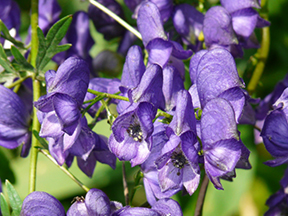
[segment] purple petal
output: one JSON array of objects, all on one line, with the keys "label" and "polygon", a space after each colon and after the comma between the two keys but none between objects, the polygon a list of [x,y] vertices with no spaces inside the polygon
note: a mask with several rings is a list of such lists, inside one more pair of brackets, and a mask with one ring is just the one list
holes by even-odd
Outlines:
[{"label": "purple petal", "polygon": [[184,167],[183,170],[183,184],[185,188],[189,194],[190,196],[195,192],[198,187],[200,180],[200,170],[198,165],[192,165],[188,164],[190,165]]},{"label": "purple petal", "polygon": [[188,4],[179,4],[174,8],[173,15],[173,23],[175,28],[177,32],[189,42],[193,44],[195,44],[202,29],[204,19],[204,15],[195,8],[192,6]]},{"label": "purple petal", "polygon": [[182,216],[183,214],[180,206],[177,201],[170,199],[160,199],[162,200],[158,200],[154,205],[153,203],[152,209],[154,209],[161,212],[164,215],[169,215]]},{"label": "purple petal", "polygon": [[110,207],[110,201],[108,197],[105,193],[98,189],[97,189],[94,188],[89,190],[85,197],[85,201],[89,215],[101,216],[102,215],[110,215],[111,210]]},{"label": "purple petal", "polygon": [[203,111],[201,118],[201,136],[204,149],[205,148],[220,140],[228,139],[232,138],[239,139],[235,118],[233,109],[228,101],[224,99],[218,98],[208,102],[206,106]]},{"label": "purple petal", "polygon": [[113,213],[111,216],[161,216],[161,215],[158,211],[146,208],[140,207],[134,207],[132,208],[127,206],[125,209],[125,207]]},{"label": "purple petal", "polygon": [[156,38],[152,40],[147,44],[146,48],[149,53],[149,63],[153,64],[157,64],[161,66],[162,68],[166,65],[169,58],[172,52],[173,48],[172,42],[164,40],[160,38]]},{"label": "purple petal", "polygon": [[58,164],[62,166],[65,162],[67,155],[68,157],[68,152],[63,150],[63,138],[61,135],[60,137],[54,138],[46,137],[48,138],[46,138],[49,143],[49,151],[50,153],[57,162]]},{"label": "purple petal", "polygon": [[139,32],[141,33],[144,46],[148,46],[146,45],[153,39],[158,38],[167,39],[167,38],[164,31],[160,13],[158,8],[157,7],[154,3],[147,1],[149,2],[144,2],[141,6],[138,13],[137,24]]},{"label": "purple petal", "polygon": [[89,75],[90,73],[88,64],[83,60],[79,58],[71,57],[70,57],[62,63],[58,69],[55,77],[53,81],[49,87],[49,89],[47,89],[48,95],[52,93],[59,93],[66,94],[73,98],[75,100],[76,100],[78,105],[81,106],[88,88],[89,79]]},{"label": "purple petal", "polygon": [[133,140],[133,138],[129,137],[128,134],[124,136],[128,137],[121,142],[117,142],[113,134],[111,134],[108,142],[109,148],[116,156],[120,160],[129,161],[137,155],[138,151],[136,141]]},{"label": "purple petal", "polygon": [[194,84],[188,89],[190,90],[188,90],[191,96],[193,103],[194,110],[196,108],[201,108],[200,100],[199,97],[197,89],[197,85],[195,84]]},{"label": "purple petal", "polygon": [[134,89],[129,91],[128,93],[130,100],[130,101],[139,102],[148,102],[152,103],[155,107],[156,108],[160,108],[164,109],[165,105],[165,99],[162,90],[163,80],[163,76],[161,67],[155,64],[150,64],[152,65],[149,65],[144,74],[138,86]]},{"label": "purple petal", "polygon": [[121,88],[125,87],[123,88],[129,89],[134,88],[139,84],[142,77],[145,71],[145,66],[143,60],[142,51],[140,47],[135,45],[129,49],[129,50],[127,54],[125,63],[123,69],[121,83]]},{"label": "purple petal", "polygon": [[59,122],[59,120],[56,115],[55,111],[52,111],[46,114],[44,119],[43,120],[39,134],[39,136],[44,137],[58,137],[63,134],[63,131],[61,130],[61,126]]},{"label": "purple petal", "polygon": [[158,174],[159,182],[161,189],[162,192],[164,192],[170,189],[177,189],[181,183],[182,181],[182,170],[180,170],[180,174],[178,176],[179,170],[179,169],[175,167],[174,166],[170,159],[170,161],[168,163],[159,170],[158,169]]},{"label": "purple petal", "polygon": [[242,82],[239,77],[234,59],[230,53],[224,49],[213,49],[205,54],[201,59],[198,66],[196,82],[199,95],[201,102],[202,107],[205,107],[206,103],[213,98],[218,97],[218,95],[231,88],[236,87],[244,87]]},{"label": "purple petal", "polygon": [[96,165],[96,159],[94,155],[92,154],[90,154],[85,160],[80,157],[77,157],[77,164],[78,166],[81,170],[82,171],[89,177],[92,178],[93,173]]},{"label": "purple petal", "polygon": [[48,1],[44,0],[39,0],[38,9],[39,7],[39,26],[43,31],[46,34],[51,26],[58,20],[61,13],[61,9],[57,1],[55,0]]},{"label": "purple petal", "polygon": [[84,201],[80,200],[82,201],[77,201],[73,203],[70,207],[67,212],[67,216],[85,216],[89,215],[87,211],[87,208]]},{"label": "purple petal", "polygon": [[288,145],[287,141],[288,139],[288,126],[287,119],[283,111],[281,110],[275,110],[272,112],[266,117],[262,131],[260,135],[262,136],[265,146],[268,151],[272,156],[277,157],[287,157]]},{"label": "purple petal", "polygon": [[83,59],[87,60],[90,58],[89,51],[92,47],[94,43],[94,41],[91,35],[90,36],[89,22],[89,18],[87,13],[83,11],[78,11],[73,15],[73,19],[67,32],[66,36],[67,42],[72,44],[73,46],[67,51],[67,55],[70,56],[77,56],[82,58]]},{"label": "purple petal", "polygon": [[81,114],[79,108],[77,105],[77,103],[74,99],[67,95],[61,94],[57,94],[53,99],[53,103],[55,111],[61,125],[62,130],[67,133],[67,134],[72,135],[78,124],[79,118],[80,120]]},{"label": "purple petal", "polygon": [[178,43],[174,41],[170,41],[173,45],[172,55],[177,58],[182,60],[187,59],[193,54],[193,51],[191,50],[184,50],[182,46]]},{"label": "purple petal", "polygon": [[196,83],[197,71],[198,65],[202,56],[208,52],[208,50],[201,50],[199,51],[193,55],[190,61],[189,70],[190,77],[192,84],[195,84]]},{"label": "purple petal", "polygon": [[225,99],[230,102],[231,106],[232,106],[235,113],[235,118],[237,123],[239,123],[239,120],[242,114],[244,106],[246,102],[246,98],[242,89],[238,87],[233,88],[229,89],[228,90],[220,94],[219,97]]},{"label": "purple petal", "polygon": [[23,202],[21,211],[21,215],[51,215],[66,216],[64,208],[60,202],[54,197],[48,193],[39,191],[36,191],[31,193],[25,198]]},{"label": "purple petal", "polygon": [[247,8],[245,9],[239,10],[231,14],[232,18],[232,20],[233,28],[237,35],[240,35],[246,38],[250,37],[254,30],[255,29],[258,18],[258,12],[251,8]]},{"label": "purple petal", "polygon": [[175,113],[171,122],[169,126],[173,130],[175,134],[179,136],[187,131],[193,131],[196,135],[196,121],[194,113],[193,106],[190,94],[187,90],[182,90],[178,92],[177,99],[177,103]]},{"label": "purple petal", "polygon": [[165,100],[165,104],[166,110],[171,110],[175,107],[177,98],[177,94],[180,90],[184,89],[184,84],[179,72],[178,72],[176,68],[172,66],[165,66],[163,70],[163,85],[162,89],[164,96]]},{"label": "purple petal", "polygon": [[241,146],[238,140],[233,139],[221,140],[213,144],[209,149],[207,148],[203,148],[204,154],[205,166],[205,170],[209,170],[210,175],[214,177],[219,177],[234,170],[236,165],[240,158],[241,154]]},{"label": "purple petal", "polygon": [[234,33],[232,25],[232,19],[230,15],[226,9],[220,6],[214,6],[209,9],[205,15],[203,26],[203,34],[204,32],[206,46],[209,47],[213,44],[224,45],[228,45],[237,43],[237,39]]},{"label": "purple petal", "polygon": [[240,10],[244,8],[248,8],[252,7],[256,8],[260,8],[259,0],[233,0],[235,1],[227,0],[221,0],[221,5],[226,8],[229,12],[230,13],[234,12],[235,11]]}]

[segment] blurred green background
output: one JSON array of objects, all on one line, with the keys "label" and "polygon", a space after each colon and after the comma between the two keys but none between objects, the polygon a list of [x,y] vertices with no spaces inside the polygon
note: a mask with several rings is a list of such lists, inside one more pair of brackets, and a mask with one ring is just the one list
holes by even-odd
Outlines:
[{"label": "blurred green background", "polygon": [[[263,144],[254,145],[253,127],[240,125],[239,128],[243,142],[251,152],[250,161],[252,165],[252,170],[236,170],[237,176],[233,182],[228,182],[221,180],[225,191],[219,191],[214,188],[212,184],[209,184],[203,212],[205,216],[213,215],[230,216],[243,215],[247,216],[262,215],[268,209],[265,203],[268,197],[280,188],[279,182],[283,175],[286,167],[285,165],[273,168],[264,165],[263,162],[272,158],[265,149]],[[265,70],[254,96],[263,98],[272,91],[276,83],[286,75],[288,67],[288,0],[270,0],[268,4],[271,38],[271,42],[270,51]],[[78,196],[85,195],[84,191],[79,187],[67,176],[43,155],[39,154],[36,190],[46,191],[60,200],[64,205],[66,209],[68,209],[74,196]],[[91,188],[94,187],[101,189],[108,195],[111,200],[116,200],[124,203],[122,181],[121,164],[118,160],[116,170],[112,170],[109,166],[98,163],[91,179],[85,176],[79,169],[75,160],[70,170],[74,174],[86,185]],[[18,157],[20,149],[10,150],[0,148],[0,176],[3,183],[5,179],[9,179],[19,193],[23,200],[28,192],[29,157],[25,158]],[[108,42],[104,40],[102,35],[97,32],[91,23],[91,33],[96,42],[91,51],[92,58],[106,48],[115,52],[119,38]],[[58,0],[62,10],[61,17],[79,10],[87,11],[88,6],[88,2],[76,0]],[[173,197],[180,203],[185,216],[188,215],[193,215],[197,198],[199,188],[192,196],[178,194]],[[30,2],[19,0],[17,1],[21,8],[21,18],[22,22],[21,31],[21,35],[23,40],[27,34],[27,30],[30,22],[29,18]],[[250,57],[257,50],[246,50],[244,58],[236,60],[240,75],[250,66],[247,63]],[[110,130],[109,126],[105,120],[96,125],[94,131],[104,135],[109,136]],[[146,200],[144,190],[142,186],[136,193],[133,205],[142,205]],[[133,180],[138,168],[131,168],[127,161],[126,166],[129,186],[133,186]],[[132,15],[122,1],[118,1],[123,5],[126,17],[129,22],[133,22],[130,17]],[[257,31],[258,37],[260,39],[260,31]],[[187,2],[196,3],[198,2],[193,0]]]}]

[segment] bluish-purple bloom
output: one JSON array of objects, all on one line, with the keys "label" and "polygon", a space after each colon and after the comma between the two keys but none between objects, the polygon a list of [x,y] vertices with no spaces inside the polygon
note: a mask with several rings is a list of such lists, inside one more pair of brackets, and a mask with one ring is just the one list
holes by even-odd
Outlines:
[{"label": "bluish-purple bloom", "polygon": [[147,102],[142,102],[140,103],[135,103],[128,107],[127,110],[117,117],[112,126],[112,133],[109,139],[109,147],[112,152],[121,160],[130,161],[132,166],[135,166],[144,162],[147,158],[149,156],[152,145],[152,140],[151,136],[153,131],[153,125],[152,121],[155,117],[156,111],[152,104]]},{"label": "bluish-purple bloom", "polygon": [[29,131],[30,118],[30,114],[27,109],[25,105],[17,94],[2,85],[0,85],[0,117],[0,145],[6,148],[13,149],[21,145],[30,147],[31,143],[31,134]]},{"label": "bluish-purple bloom", "polygon": [[66,216],[65,211],[63,206],[62,205],[56,198],[49,194],[45,192],[40,191],[36,191],[31,193],[25,198],[23,202],[21,211],[20,216],[37,215]]},{"label": "bluish-purple bloom", "polygon": [[157,168],[160,187],[162,192],[172,189],[176,189],[184,186],[188,193],[192,195],[198,186],[200,178],[200,170],[198,164],[198,154],[195,146],[197,142],[196,131],[196,121],[193,110],[193,107],[190,94],[185,90],[181,90],[177,96],[177,103],[175,113],[173,118],[167,129],[167,134],[169,138],[168,142],[164,146],[159,157],[155,162]]}]

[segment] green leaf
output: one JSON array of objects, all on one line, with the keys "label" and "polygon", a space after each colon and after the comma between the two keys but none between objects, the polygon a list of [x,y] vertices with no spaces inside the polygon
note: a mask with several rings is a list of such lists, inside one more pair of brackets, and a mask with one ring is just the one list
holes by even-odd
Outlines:
[{"label": "green leaf", "polygon": [[1,206],[1,210],[2,216],[10,216],[9,206],[8,205],[5,197],[3,193],[1,193],[0,202]]},{"label": "green leaf", "polygon": [[19,216],[21,211],[22,203],[22,201],[20,197],[12,185],[7,179],[6,182],[5,181],[8,196],[12,210],[12,215]]},{"label": "green leaf", "polygon": [[0,21],[0,32],[2,33],[1,36],[3,38],[10,41],[11,42],[15,45],[21,48],[26,49],[23,43],[13,38],[10,34],[8,29],[2,21],[1,19]]},{"label": "green leaf", "polygon": [[30,63],[29,64],[25,58],[16,47],[12,46],[11,45],[11,50],[12,54],[14,57],[17,63],[13,63],[20,69],[18,70],[27,71],[35,72],[35,70],[33,66]]},{"label": "green leaf", "polygon": [[47,64],[52,58],[52,57],[58,53],[66,50],[70,48],[70,45],[67,44],[63,45],[58,45],[64,37],[67,31],[72,20],[72,16],[70,15],[63,18],[53,25],[48,32],[46,38],[44,38],[44,35],[41,29],[39,27],[37,30],[38,37],[39,41],[38,54],[36,61],[36,68],[41,71]]},{"label": "green leaf", "polygon": [[11,63],[7,58],[6,53],[5,55],[5,50],[3,48],[2,44],[0,44],[0,65],[8,72],[12,73],[17,74],[17,72],[13,67],[11,64]]},{"label": "green leaf", "polygon": [[42,146],[43,148],[48,150],[49,148],[47,142],[43,138],[39,136],[39,133],[35,130],[31,131],[33,132],[33,134]]}]

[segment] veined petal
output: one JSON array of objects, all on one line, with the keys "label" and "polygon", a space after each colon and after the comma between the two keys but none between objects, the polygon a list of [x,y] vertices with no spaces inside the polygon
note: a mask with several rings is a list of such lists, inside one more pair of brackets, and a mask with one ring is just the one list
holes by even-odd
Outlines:
[{"label": "veined petal", "polygon": [[234,111],[232,107],[228,101],[219,97],[208,102],[206,106],[203,110],[201,118],[201,136],[204,149],[215,143],[220,140],[228,139],[233,138],[238,140],[239,138],[236,124]]},{"label": "veined petal", "polygon": [[40,191],[36,191],[31,193],[24,199],[20,215],[22,216],[31,215],[52,215],[65,216],[65,211],[63,206],[62,205],[56,198],[49,194],[45,192]]},{"label": "veined petal", "polygon": [[94,188],[89,190],[85,197],[85,202],[90,216],[91,215],[99,216],[104,215],[110,215],[111,210],[110,209],[110,201],[108,197],[105,193],[98,189],[97,189]]},{"label": "veined petal", "polygon": [[226,8],[229,12],[230,13],[234,12],[235,11],[240,10],[244,8],[248,8],[252,7],[257,8],[259,9],[260,7],[259,0],[233,0],[235,1],[227,0],[221,0],[221,5]]},{"label": "veined petal", "polygon": [[149,1],[143,3],[140,7],[138,14],[137,23],[138,29],[142,36],[144,46],[148,46],[146,45],[153,39],[158,38],[167,39],[163,28],[163,24],[161,19],[161,15],[159,11],[159,10],[155,4]]},{"label": "veined petal", "polygon": [[67,95],[61,94],[57,94],[53,99],[53,105],[57,116],[61,125],[62,130],[67,133],[67,134],[72,135],[77,126],[79,120],[81,116],[81,114],[77,103],[74,99]]}]

